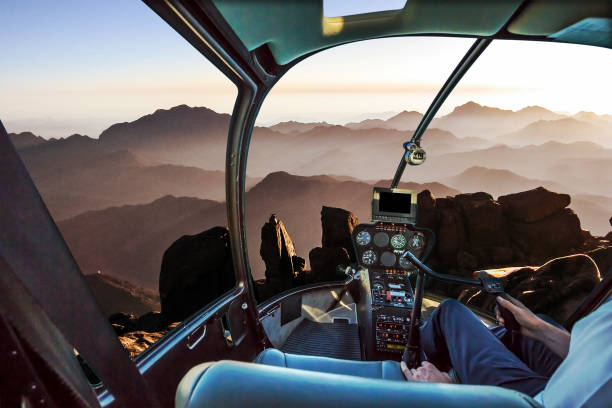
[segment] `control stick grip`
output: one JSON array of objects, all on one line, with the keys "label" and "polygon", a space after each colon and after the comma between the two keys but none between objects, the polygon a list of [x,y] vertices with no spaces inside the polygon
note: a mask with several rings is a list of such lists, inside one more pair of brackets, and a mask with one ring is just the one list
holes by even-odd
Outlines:
[{"label": "control stick grip", "polygon": [[[507,330],[512,331],[520,331],[521,326],[520,325],[512,313],[507,309],[503,307],[498,303],[497,307],[499,312],[501,316],[504,320],[504,326]],[[510,300],[507,294],[503,293],[504,294],[500,294],[504,299],[510,302]]]}]

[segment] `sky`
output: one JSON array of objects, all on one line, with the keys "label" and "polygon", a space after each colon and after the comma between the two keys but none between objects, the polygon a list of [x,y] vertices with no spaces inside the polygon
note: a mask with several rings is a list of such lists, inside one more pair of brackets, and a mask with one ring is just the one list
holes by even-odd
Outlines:
[{"label": "sky", "polygon": [[[157,109],[180,105],[205,106],[220,112],[231,113],[236,93],[234,85],[143,3],[137,0],[1,0],[0,5],[0,50],[3,62],[0,66],[0,117],[9,132],[31,131],[44,137],[63,137],[77,132],[94,137],[113,123],[134,120]],[[261,110],[258,123],[271,124],[284,120],[309,120],[339,123],[371,117],[388,117],[403,110],[425,110],[440,87],[471,44],[471,39],[407,37],[366,41],[333,48],[306,59],[286,74],[270,93]],[[448,113],[456,106],[471,100],[481,104],[515,110],[530,105],[539,105],[555,111],[575,113],[582,110],[603,114],[612,114],[609,98],[612,88],[608,73],[612,70],[612,50],[585,46],[495,40],[469,71],[441,109],[440,114]],[[369,3],[360,0],[355,7]],[[326,13],[338,12],[331,7]]]}]

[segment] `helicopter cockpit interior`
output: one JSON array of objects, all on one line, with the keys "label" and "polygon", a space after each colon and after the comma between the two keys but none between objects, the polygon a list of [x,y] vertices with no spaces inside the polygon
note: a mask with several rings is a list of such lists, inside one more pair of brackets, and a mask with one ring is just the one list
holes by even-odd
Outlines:
[{"label": "helicopter cockpit interior", "polygon": [[[453,166],[458,155],[478,152],[468,160],[497,160],[496,150],[526,153],[548,149],[562,161],[545,170],[578,185],[585,179],[571,179],[574,166],[608,168],[612,149],[585,141],[507,147],[493,137],[481,151],[471,147],[480,138],[455,136],[438,128],[442,105],[490,44],[503,41],[557,43],[612,49],[612,4],[607,0],[572,2],[557,0],[452,1],[408,0],[393,9],[336,16],[325,16],[323,1],[143,0],[146,11],[215,69],[236,93],[231,115],[183,104],[109,126],[96,139],[81,135],[44,139],[28,132],[9,133],[0,121],[0,344],[4,364],[0,369],[0,406],[45,407],[336,407],[340,406],[541,407],[531,396],[503,387],[456,383],[450,384],[407,382],[399,363],[415,368],[424,361],[419,329],[446,298],[460,298],[487,328],[496,326],[495,298],[519,294],[545,312],[555,309],[551,299],[570,298],[555,317],[568,329],[603,303],[612,293],[612,233],[586,231],[569,205],[570,196],[539,187],[513,194],[463,193],[435,182],[411,183],[404,181],[430,163]],[[469,40],[424,111],[403,128],[393,129],[381,119],[346,124],[284,122],[265,127],[258,122],[264,102],[280,80],[297,65],[320,53],[367,40],[415,36]],[[309,172],[308,165],[324,159],[350,163],[366,132],[369,139],[357,165],[344,166],[361,174]],[[306,232],[295,241],[308,242],[308,260],[300,257],[288,232],[298,219]],[[541,122],[563,121],[574,126],[575,116],[535,109]],[[436,155],[426,142],[431,134],[438,134],[442,151],[451,139],[462,148]],[[592,197],[611,204],[612,198],[577,189],[575,195],[585,207],[594,208]],[[320,199],[333,193],[345,203],[369,210],[356,214]],[[612,116],[598,115],[587,129],[612,129]],[[508,330],[520,330],[511,312],[498,308]],[[213,196],[197,195],[202,182],[214,183],[220,191]],[[515,165],[536,170],[535,160],[508,155]],[[274,164],[273,170],[247,172],[247,163]],[[505,110],[488,108],[493,114],[488,130],[496,127]],[[296,156],[277,157],[273,146],[283,144]],[[331,144],[318,131],[337,132],[342,142]],[[588,159],[577,159],[566,151],[590,148]],[[293,163],[307,149],[314,151],[308,162]],[[530,248],[545,235],[551,236],[539,252]],[[279,170],[290,165],[305,172],[295,175]],[[470,111],[458,128],[469,127],[473,118]],[[466,102],[464,112],[483,106]],[[375,167],[386,175],[368,177]],[[173,86],[184,88],[186,84],[173,77]],[[375,151],[386,142],[394,150]],[[277,214],[274,206],[282,202],[284,214]],[[211,168],[198,167],[200,162],[215,163]],[[428,191],[439,187],[440,199]],[[131,273],[124,281],[118,269]],[[465,243],[477,242],[472,253]],[[160,185],[153,195],[144,190]],[[523,123],[531,130],[536,119]],[[102,236],[116,239],[112,246]]]}]

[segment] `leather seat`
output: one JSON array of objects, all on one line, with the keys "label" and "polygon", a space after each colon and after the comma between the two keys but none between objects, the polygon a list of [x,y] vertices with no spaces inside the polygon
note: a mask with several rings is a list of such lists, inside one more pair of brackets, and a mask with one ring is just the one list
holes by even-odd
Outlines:
[{"label": "leather seat", "polygon": [[495,407],[514,408],[532,408],[541,406],[528,396],[512,390],[498,387],[449,384],[438,384],[402,382],[326,373],[234,361],[222,361],[201,364],[191,369],[180,382],[174,403],[177,408],[207,408],[211,407],[240,408],[250,407],[333,408],[343,407],[362,408],[377,406],[404,407],[460,408],[468,407],[475,408]]},{"label": "leather seat", "polygon": [[351,375],[365,378],[369,378],[401,381],[405,381],[401,371],[399,362],[393,361],[356,361],[331,358],[289,354],[271,348],[265,350],[258,355],[254,362],[260,364],[271,365],[281,367],[337,374]]}]

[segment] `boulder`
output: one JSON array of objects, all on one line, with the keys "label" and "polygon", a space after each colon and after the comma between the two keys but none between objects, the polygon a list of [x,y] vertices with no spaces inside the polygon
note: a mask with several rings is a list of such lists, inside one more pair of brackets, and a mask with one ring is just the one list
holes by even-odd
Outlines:
[{"label": "boulder", "polygon": [[445,269],[454,267],[456,264],[457,254],[465,241],[465,232],[462,218],[459,212],[454,205],[454,201],[450,198],[441,198],[436,200],[436,205],[438,209],[438,213],[439,221],[437,233],[436,257],[439,262]]},{"label": "boulder", "polygon": [[526,223],[535,222],[546,218],[562,210],[570,204],[570,196],[567,194],[561,194],[550,191],[542,187],[518,193],[500,196],[498,200],[506,216],[514,220]]},{"label": "boulder", "polygon": [[457,255],[457,264],[461,269],[474,270],[478,269],[478,261],[477,257],[468,252],[464,250],[460,250]]},{"label": "boulder", "polygon": [[524,222],[515,222],[509,223],[509,228],[512,240],[519,249],[531,257],[529,258],[541,262],[556,256],[560,256],[570,253],[574,249],[580,247],[584,240],[578,217],[572,210],[568,208],[560,211],[548,217],[535,222],[528,223]]},{"label": "boulder", "polygon": [[[269,287],[273,287],[278,291],[282,291],[290,288],[294,286],[295,270],[293,262],[297,257],[293,243],[282,221],[278,219],[272,214],[267,223],[261,228],[261,241],[260,254],[265,264],[266,268],[265,274],[266,278],[266,283]],[[303,264],[299,265],[303,270]]]},{"label": "boulder", "polygon": [[424,190],[417,194],[417,225],[421,227],[428,228],[435,232],[437,228],[436,200],[432,193],[428,190]]},{"label": "boulder", "polygon": [[478,193],[457,195],[454,200],[461,212],[465,226],[467,240],[471,248],[485,248],[493,246],[507,246],[509,242],[504,218],[502,208],[498,203],[493,200],[492,196],[486,193],[480,192]]},{"label": "boulder", "polygon": [[340,208],[329,207],[323,206],[321,212],[322,234],[322,248],[346,248],[352,262],[356,262],[356,255],[352,245],[351,234],[354,228],[358,223],[358,219],[350,212]]},{"label": "boulder", "polygon": [[345,278],[346,276],[338,272],[337,267],[340,265],[348,265],[350,262],[350,257],[346,249],[341,247],[331,248],[326,248],[316,247],[310,251],[309,256],[311,271],[308,277],[308,282],[316,282],[340,280]]},{"label": "boulder", "polygon": [[165,252],[163,256],[159,280],[159,288],[162,313],[167,320],[171,322],[181,321],[206,305],[234,286],[235,278],[228,230],[223,227],[215,227],[196,235],[185,235],[173,243]]},{"label": "boulder", "polygon": [[579,254],[551,260],[533,271],[520,270],[514,273],[524,272],[525,276],[507,277],[505,285],[507,292],[522,302],[535,313],[547,314],[558,322],[563,323],[576,309],[583,300],[601,280],[601,276],[597,267],[591,258],[583,254]]},{"label": "boulder", "polygon": [[494,246],[489,249],[490,255],[491,260],[494,265],[505,265],[517,261],[522,261],[522,255],[519,251],[515,251],[511,246]]},{"label": "boulder", "polygon": [[[505,291],[522,302],[535,313],[540,313],[548,315],[560,323],[564,323],[584,299],[601,280],[601,275],[597,267],[591,258],[583,254],[569,256],[553,259],[539,267],[532,267],[512,268],[502,279]],[[459,297],[461,301],[484,310],[492,310],[496,303],[494,297],[476,288],[468,288],[463,291]]]}]

